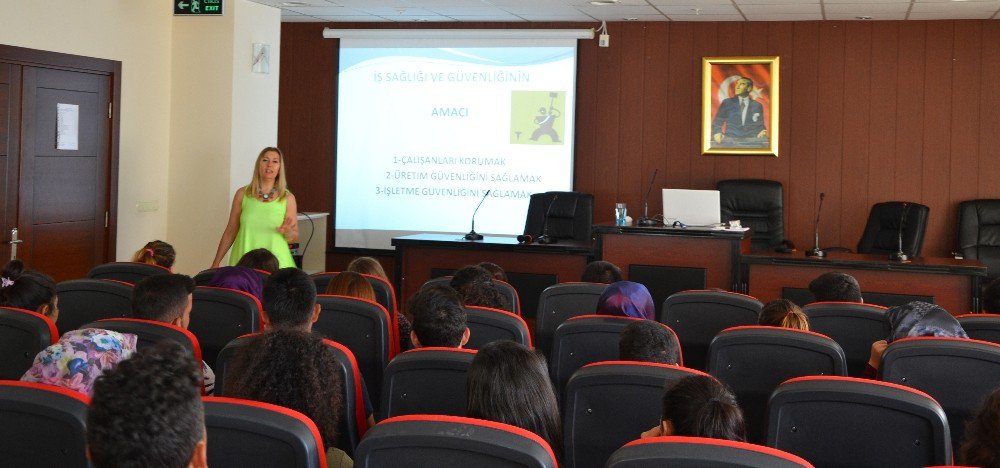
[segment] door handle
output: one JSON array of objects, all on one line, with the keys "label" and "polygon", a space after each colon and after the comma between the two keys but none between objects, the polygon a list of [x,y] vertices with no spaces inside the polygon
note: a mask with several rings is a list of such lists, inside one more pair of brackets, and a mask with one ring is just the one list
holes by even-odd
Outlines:
[{"label": "door handle", "polygon": [[17,253],[17,248],[18,244],[25,242],[22,240],[18,239],[18,228],[14,227],[11,231],[11,240],[7,242],[10,246],[11,252],[11,260],[15,260]]}]

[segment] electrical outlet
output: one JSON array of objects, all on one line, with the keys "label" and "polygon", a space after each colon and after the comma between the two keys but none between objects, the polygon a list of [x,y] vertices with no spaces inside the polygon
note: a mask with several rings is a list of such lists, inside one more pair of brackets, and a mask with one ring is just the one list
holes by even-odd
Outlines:
[{"label": "electrical outlet", "polygon": [[610,35],[608,34],[601,34],[599,37],[599,46],[602,47],[609,47],[610,43]]},{"label": "electrical outlet", "polygon": [[158,203],[157,199],[152,201],[142,201],[137,203],[136,207],[139,212],[152,212],[158,210]]}]

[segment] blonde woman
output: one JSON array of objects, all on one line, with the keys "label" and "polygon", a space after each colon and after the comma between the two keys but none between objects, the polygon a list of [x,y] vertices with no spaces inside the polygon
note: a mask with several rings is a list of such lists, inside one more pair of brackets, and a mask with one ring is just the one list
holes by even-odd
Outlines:
[{"label": "blonde woman", "polygon": [[287,181],[283,155],[280,149],[272,146],[262,149],[257,159],[251,183],[237,190],[234,197],[227,226],[221,238],[212,268],[218,268],[225,254],[231,247],[230,264],[235,265],[244,254],[254,249],[263,248],[273,253],[278,260],[280,268],[295,267],[288,245],[298,239],[297,207],[295,198],[287,188]]}]

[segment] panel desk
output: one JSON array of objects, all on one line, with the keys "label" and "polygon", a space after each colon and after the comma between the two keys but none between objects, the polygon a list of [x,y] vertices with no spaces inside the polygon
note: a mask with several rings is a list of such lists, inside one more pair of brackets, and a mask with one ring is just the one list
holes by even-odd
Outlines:
[{"label": "panel desk", "polygon": [[858,280],[864,295],[882,296],[887,302],[866,299],[866,301],[884,305],[891,305],[914,299],[931,300],[955,315],[979,310],[980,280],[986,276],[986,267],[979,261],[948,258],[920,257],[905,263],[890,261],[883,255],[830,252],[823,259],[806,257],[802,251],[788,254],[772,253],[758,255],[754,254],[742,256],[743,278],[748,281],[746,292],[764,302],[783,297],[792,298],[796,293],[808,288],[808,283],[823,273],[837,271],[852,275]]},{"label": "panel desk", "polygon": [[519,244],[515,238],[487,236],[482,241],[469,241],[456,234],[416,234],[393,238],[391,242],[396,251],[396,284],[400,285],[400,300],[403,305],[431,278],[448,274],[464,266],[486,261],[496,263],[505,269],[510,282],[519,293],[523,317],[533,318],[537,307],[538,296],[545,287],[561,282],[579,281],[581,273],[594,254],[592,244],[588,242],[561,240],[555,244]]}]

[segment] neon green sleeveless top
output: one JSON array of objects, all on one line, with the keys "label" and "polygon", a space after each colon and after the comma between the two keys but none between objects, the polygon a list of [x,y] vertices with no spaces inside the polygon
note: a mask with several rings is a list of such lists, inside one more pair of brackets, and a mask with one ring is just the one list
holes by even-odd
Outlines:
[{"label": "neon green sleeveless top", "polygon": [[252,197],[244,196],[241,203],[240,227],[231,249],[230,256],[230,265],[236,265],[242,256],[249,251],[260,248],[265,248],[277,257],[280,268],[295,267],[286,239],[277,230],[283,222],[286,212],[286,198],[270,202],[264,202]]}]

